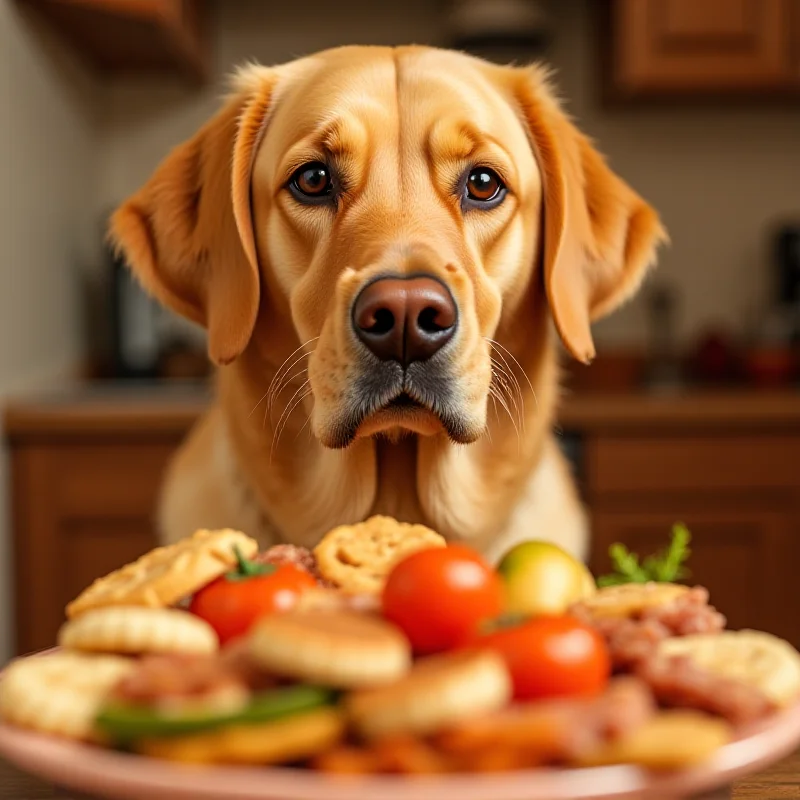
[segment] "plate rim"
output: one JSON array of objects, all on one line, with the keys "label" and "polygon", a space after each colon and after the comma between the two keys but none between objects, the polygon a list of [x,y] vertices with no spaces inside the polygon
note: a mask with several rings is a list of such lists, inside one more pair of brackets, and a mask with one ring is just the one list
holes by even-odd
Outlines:
[{"label": "plate rim", "polygon": [[458,796],[459,800],[522,800],[525,796],[537,800],[629,800],[651,796],[653,791],[692,793],[709,791],[788,755],[800,745],[800,704],[776,714],[757,729],[724,746],[706,764],[677,772],[658,774],[630,765],[589,768],[548,768],[481,775],[469,774],[436,776],[332,776],[294,768],[208,766],[192,767],[110,750],[0,723],[0,755],[22,770],[61,787],[127,800],[145,797],[183,800],[353,800],[357,797],[402,800]]}]

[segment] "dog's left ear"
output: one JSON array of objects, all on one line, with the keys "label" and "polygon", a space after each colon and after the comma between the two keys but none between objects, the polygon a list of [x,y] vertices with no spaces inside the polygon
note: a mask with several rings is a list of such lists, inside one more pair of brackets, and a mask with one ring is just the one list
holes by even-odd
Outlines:
[{"label": "dog's left ear", "polygon": [[514,93],[527,126],[543,179],[544,277],[551,312],[563,342],[574,357],[588,364],[596,354],[591,332],[591,322],[612,311],[637,290],[649,266],[654,263],[656,248],[668,238],[655,211],[609,168],[601,155],[563,112],[548,85],[546,73],[539,67],[514,70]]},{"label": "dog's left ear", "polygon": [[209,356],[217,364],[230,363],[245,349],[252,335],[259,307],[260,277],[251,209],[250,182],[254,159],[263,134],[277,75],[270,69],[252,67],[239,73],[234,92],[219,112],[192,137],[169,153],[143,187],[118,208],[110,221],[110,237],[146,290],[173,311],[207,328]]}]

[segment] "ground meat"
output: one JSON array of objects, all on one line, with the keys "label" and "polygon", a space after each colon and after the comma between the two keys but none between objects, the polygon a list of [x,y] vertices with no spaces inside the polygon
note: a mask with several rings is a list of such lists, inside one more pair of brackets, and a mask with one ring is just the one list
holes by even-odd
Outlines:
[{"label": "ground meat", "polygon": [[669,629],[657,620],[605,619],[591,623],[606,639],[615,671],[627,671],[641,660],[652,655],[661,641],[671,635]]},{"label": "ground meat", "polygon": [[656,713],[657,707],[651,691],[643,681],[633,676],[624,676],[612,680],[603,694],[595,697],[569,697],[544,700],[512,706],[496,713],[467,720],[434,737],[434,743],[445,753],[466,761],[463,768],[468,769],[473,758],[496,749],[513,751],[524,756],[525,762],[522,766],[568,763],[614,739],[633,733]]},{"label": "ground meat", "polygon": [[548,724],[553,725],[550,743],[553,748],[551,759],[555,762],[569,762],[609,741],[634,731],[654,715],[657,707],[652,693],[646,683],[632,676],[625,676],[613,680],[602,695],[591,699],[565,699],[542,703],[542,710],[548,717]]},{"label": "ground meat", "polygon": [[656,710],[656,701],[648,685],[641,680],[631,675],[614,679],[606,692],[595,700],[591,709],[591,724],[604,740],[614,739],[632,732],[651,718]]},{"label": "ground meat", "polygon": [[726,623],[725,617],[708,603],[708,591],[702,587],[695,587],[669,603],[645,609],[633,618],[612,618],[594,617],[590,606],[580,603],[573,607],[572,614],[596,628],[604,636],[609,648],[615,671],[628,671],[638,663],[654,654],[660,642],[666,638],[697,633],[711,633],[723,630]]},{"label": "ground meat", "polygon": [[720,716],[737,725],[757,721],[774,712],[774,707],[760,691],[736,680],[720,677],[707,672],[685,657],[667,657],[655,655],[637,664],[636,672],[650,687],[660,703],[666,706],[696,709]]},{"label": "ground meat", "polygon": [[242,705],[247,702],[250,693],[245,681],[217,655],[156,655],[144,657],[134,670],[115,687],[113,698],[121,702],[136,705],[162,708],[168,706],[172,708],[199,702],[211,707]]},{"label": "ground meat", "polygon": [[313,576],[322,587],[330,588],[331,584],[323,578],[319,572],[316,558],[310,550],[303,547],[287,544],[281,544],[272,547],[256,556],[254,560],[259,563],[272,564],[279,566],[290,564],[299,568]]},{"label": "ground meat", "polygon": [[709,595],[708,590],[703,587],[693,587],[690,591],[670,603],[657,607],[646,609],[641,616],[642,621],[655,621],[666,627],[672,636],[680,636],[701,633],[714,633],[723,630],[726,624],[726,618],[712,606],[708,604]]}]

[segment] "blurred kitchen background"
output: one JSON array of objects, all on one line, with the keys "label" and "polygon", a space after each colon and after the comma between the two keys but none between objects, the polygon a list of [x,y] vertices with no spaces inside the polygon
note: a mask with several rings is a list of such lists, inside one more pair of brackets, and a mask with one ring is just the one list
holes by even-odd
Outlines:
[{"label": "blurred kitchen background", "polygon": [[278,62],[337,44],[425,43],[466,49],[502,61],[548,60],[572,116],[610,158],[611,165],[660,211],[673,240],[641,295],[595,329],[600,358],[589,368],[568,366],[559,432],[572,458],[594,523],[593,567],[605,570],[607,545],[621,539],[645,552],[666,543],[671,523],[683,519],[694,533],[694,578],[707,584],[734,624],[767,627],[800,643],[800,600],[792,583],[800,549],[800,0],[297,0],[291,3],[268,0],[1,0],[0,19],[0,397],[6,407],[0,526],[0,656],[50,645],[66,601],[95,576],[139,554],[153,544],[152,515],[164,464],[207,401],[207,369],[202,332],[153,307],[104,248],[107,212],[144,181],[169,148],[191,135],[217,108],[227,73],[242,61]]}]

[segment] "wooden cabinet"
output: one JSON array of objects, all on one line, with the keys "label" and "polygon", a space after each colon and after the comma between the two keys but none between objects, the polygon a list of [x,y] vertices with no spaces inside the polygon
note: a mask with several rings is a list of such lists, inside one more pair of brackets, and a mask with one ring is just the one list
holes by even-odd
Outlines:
[{"label": "wooden cabinet", "polygon": [[5,421],[11,460],[16,637],[15,652],[23,653],[52,646],[64,617],[64,606],[96,578],[138,557],[156,545],[154,518],[160,485],[167,462],[203,406],[202,398],[167,398],[86,398],[53,402],[38,401],[10,407]]},{"label": "wooden cabinet", "polygon": [[800,46],[800,3],[796,0],[612,0],[607,8],[610,52],[608,58],[610,91],[614,96],[632,98],[664,96],[683,97],[751,95],[800,93],[800,73],[796,65]]},{"label": "wooden cabinet", "polygon": [[30,9],[64,38],[103,76],[125,73],[150,74],[179,74],[193,82],[205,81],[210,70],[210,39],[205,0],[17,0],[18,4]]}]

